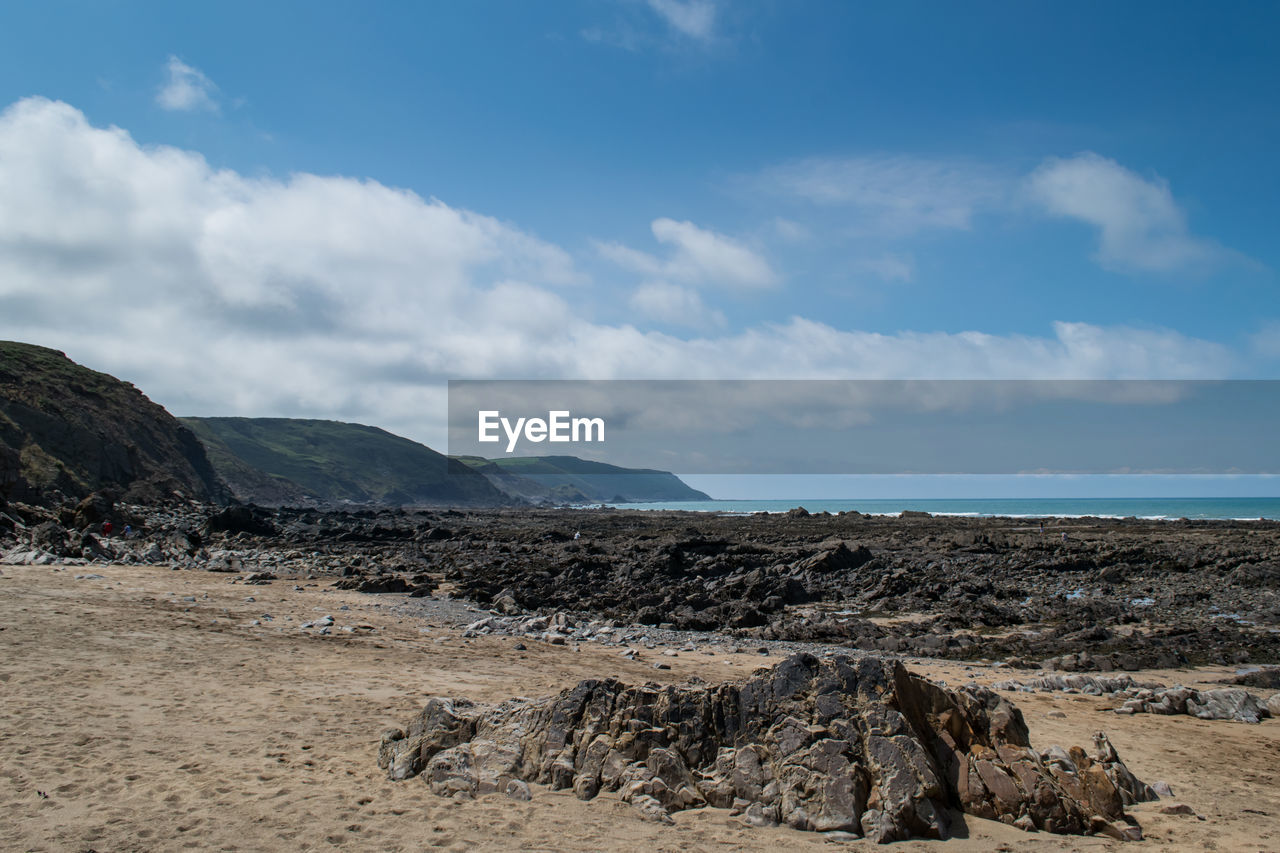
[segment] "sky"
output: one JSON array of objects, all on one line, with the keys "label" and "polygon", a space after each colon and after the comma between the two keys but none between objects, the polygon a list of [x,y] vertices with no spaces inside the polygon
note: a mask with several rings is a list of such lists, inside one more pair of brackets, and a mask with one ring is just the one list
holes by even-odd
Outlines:
[{"label": "sky", "polygon": [[1280,378],[1280,165],[1280,5],[1269,3],[800,2],[703,0],[421,3],[103,3],[8,4],[0,14],[0,337],[53,346],[80,362],[130,381],[176,414],[317,417],[372,424],[433,445],[444,441],[446,380],[500,378]]}]

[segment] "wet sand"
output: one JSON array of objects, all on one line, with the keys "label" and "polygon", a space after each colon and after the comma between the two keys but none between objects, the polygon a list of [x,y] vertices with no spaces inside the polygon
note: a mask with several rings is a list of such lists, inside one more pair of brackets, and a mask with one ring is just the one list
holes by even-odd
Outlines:
[{"label": "wet sand", "polygon": [[[3,566],[0,592],[0,850],[71,850],[636,850],[832,849],[819,834],[746,827],[724,810],[707,809],[676,813],[674,827],[650,823],[609,793],[587,802],[537,786],[529,803],[493,795],[462,803],[433,796],[422,779],[391,783],[375,765],[379,731],[406,723],[430,694],[463,696],[479,701],[549,694],[589,676],[679,683],[693,674],[708,681],[740,677],[777,659],[754,654],[680,653],[665,672],[652,668],[657,651],[628,662],[615,649],[589,644],[560,646],[496,636],[467,639],[428,615],[414,619],[393,607],[405,597],[330,590],[328,580],[278,580],[268,586],[245,586],[235,576],[149,567]],[[1280,851],[1280,719],[1253,725],[1173,717],[1114,715],[1107,699],[1064,694],[1015,694],[1037,746],[1087,744],[1093,732],[1104,729],[1138,778],[1171,784],[1175,798],[1131,808],[1147,835],[1140,849]],[[966,818],[967,839],[901,842],[888,850],[1120,850],[1128,845],[1104,839],[1027,834],[998,823]],[[954,684],[972,680],[989,683],[1009,676],[1008,670],[929,661],[911,667]],[[1193,685],[1219,677],[1224,670],[1134,672],[1141,679]],[[298,630],[299,624],[327,613],[337,621],[328,637]],[[1170,802],[1186,803],[1201,817],[1159,813]],[[847,847],[881,849],[864,841]]]}]

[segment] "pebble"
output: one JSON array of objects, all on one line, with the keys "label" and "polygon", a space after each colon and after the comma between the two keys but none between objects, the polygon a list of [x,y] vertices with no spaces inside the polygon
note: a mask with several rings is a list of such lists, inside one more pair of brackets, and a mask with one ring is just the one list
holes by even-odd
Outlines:
[{"label": "pebble", "polygon": [[1159,810],[1160,814],[1173,815],[1189,815],[1194,816],[1195,812],[1190,806],[1182,803],[1172,803],[1162,806]]},{"label": "pebble", "polygon": [[532,793],[527,783],[521,780],[513,779],[508,782],[505,791],[505,795],[510,799],[522,801],[529,801],[532,797]]}]

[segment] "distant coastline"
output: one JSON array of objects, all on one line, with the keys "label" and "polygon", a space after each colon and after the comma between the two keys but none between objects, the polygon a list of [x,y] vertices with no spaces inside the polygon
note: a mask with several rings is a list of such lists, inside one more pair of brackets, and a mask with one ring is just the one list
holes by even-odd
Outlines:
[{"label": "distant coastline", "polygon": [[927,512],[934,515],[963,517],[1074,518],[1090,517],[1113,518],[1220,520],[1280,519],[1280,497],[1263,498],[1253,497],[1231,498],[1213,497],[1209,498],[1099,498],[911,499],[721,500],[616,504],[621,508],[645,510],[686,511],[727,514],[778,513],[802,506],[811,513],[853,511],[875,515],[895,515],[903,511]]}]

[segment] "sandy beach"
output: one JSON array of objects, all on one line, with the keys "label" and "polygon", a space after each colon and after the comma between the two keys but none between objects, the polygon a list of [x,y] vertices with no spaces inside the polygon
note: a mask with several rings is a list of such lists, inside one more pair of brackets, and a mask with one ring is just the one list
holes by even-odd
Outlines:
[{"label": "sandy beach", "polygon": [[[782,828],[749,828],[723,809],[677,812],[674,827],[651,823],[608,792],[589,802],[535,785],[529,803],[491,794],[466,803],[436,797],[421,779],[392,783],[375,764],[380,729],[404,724],[431,694],[486,701],[551,694],[584,678],[612,675],[633,682],[737,679],[776,659],[753,653],[662,657],[671,670],[654,670],[655,651],[632,661],[593,643],[559,646],[498,636],[467,639],[448,619],[406,615],[403,596],[376,596],[330,589],[330,580],[281,579],[264,586],[244,585],[237,576],[154,567],[5,566],[0,581],[5,617],[0,634],[0,844],[5,850],[350,849],[381,850],[623,850],[826,849],[823,835]],[[1015,694],[1036,746],[1085,744],[1096,730],[1105,730],[1130,768],[1145,782],[1166,781],[1176,796],[1130,808],[1147,837],[1142,849],[1279,850],[1280,846],[1280,721],[1268,719],[1257,725],[1109,712],[1109,700],[1081,695]],[[967,839],[901,842],[893,850],[1098,850],[1125,846],[1109,839],[1029,834],[995,822],[965,817]],[[997,681],[1009,671],[941,662],[910,661],[911,669],[952,683]],[[1136,676],[1169,683],[1209,684],[1226,669],[1136,672]],[[335,616],[335,631],[323,637],[297,627],[326,613]],[[1188,804],[1196,815],[1161,814],[1171,802]]]}]

